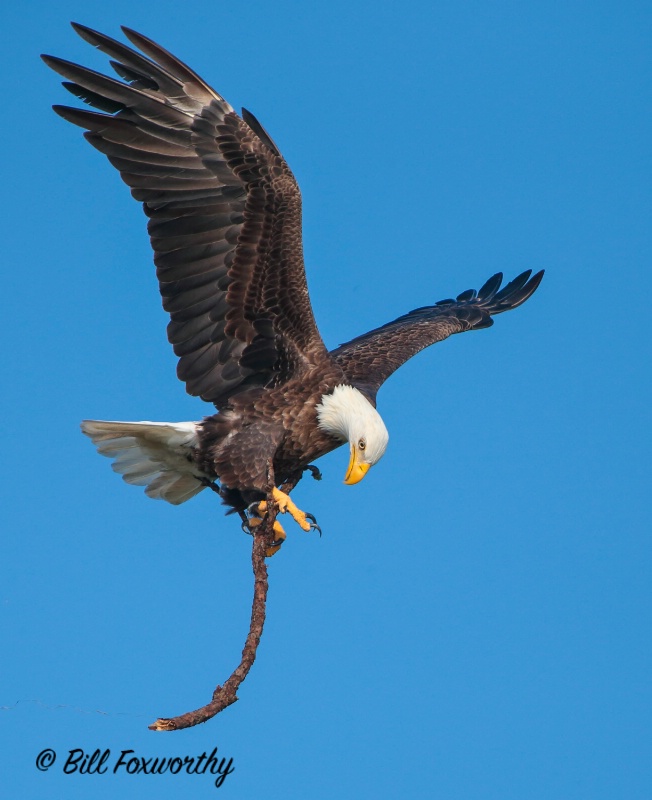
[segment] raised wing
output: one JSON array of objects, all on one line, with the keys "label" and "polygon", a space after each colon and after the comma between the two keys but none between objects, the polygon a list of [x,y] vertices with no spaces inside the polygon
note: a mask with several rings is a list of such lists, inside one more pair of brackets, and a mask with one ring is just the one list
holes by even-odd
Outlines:
[{"label": "raised wing", "polygon": [[385,325],[356,338],[329,353],[352,383],[373,398],[381,384],[400,366],[423,349],[456,333],[488,327],[493,324],[491,316],[517,307],[527,300],[538,287],[544,274],[543,270],[532,276],[528,269],[499,291],[502,281],[502,273],[496,274],[485,283],[479,291],[471,290],[465,291],[456,298],[441,301],[434,305],[416,309]]},{"label": "raised wing", "polygon": [[84,137],[111,160],[135,197],[144,204],[164,308],[171,314],[167,335],[180,359],[177,372],[189,392],[222,407],[234,393],[253,387],[280,382],[327,354],[313,316],[307,288],[302,253],[300,193],[292,172],[267,133],[249,111],[239,117],[230,105],[182,62],[144,36],[124,27],[126,37],[144,54],[82,25],[72,24],[80,36],[111,57],[111,65],[125,83],[55,57],[43,56],[45,63],[68,80],[62,85],[101,113],[62,106],[53,107],[65,119],[88,130]]}]

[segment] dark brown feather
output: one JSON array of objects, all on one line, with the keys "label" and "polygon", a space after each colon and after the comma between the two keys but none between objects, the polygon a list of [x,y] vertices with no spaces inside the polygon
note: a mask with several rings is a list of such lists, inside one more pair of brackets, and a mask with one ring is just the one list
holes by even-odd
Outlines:
[{"label": "dark brown feather", "polygon": [[222,407],[236,391],[289,379],[295,371],[328,357],[313,317],[306,285],[301,239],[301,197],[295,179],[267,132],[248,111],[244,120],[192,70],[154,42],[127,28],[124,33],[145,55],[94,30],[74,24],[78,34],[112,58],[125,83],[61,59],[45,56],[46,63],[69,80],[68,89],[106,114],[56,107],[61,116],[87,129],[88,141],[107,156],[145,208],[164,307],[172,315],[167,335],[180,359],[178,373],[190,392]]},{"label": "dark brown feather", "polygon": [[342,369],[351,383],[365,390],[371,396],[375,397],[377,390],[390,375],[411,357],[430,345],[443,340],[452,334],[489,327],[493,324],[492,316],[514,308],[526,301],[538,287],[544,274],[543,270],[530,277],[531,270],[522,273],[498,292],[502,279],[502,273],[498,273],[488,280],[479,291],[469,290],[458,295],[457,300],[443,300],[434,305],[418,308],[331,351],[330,355]]}]

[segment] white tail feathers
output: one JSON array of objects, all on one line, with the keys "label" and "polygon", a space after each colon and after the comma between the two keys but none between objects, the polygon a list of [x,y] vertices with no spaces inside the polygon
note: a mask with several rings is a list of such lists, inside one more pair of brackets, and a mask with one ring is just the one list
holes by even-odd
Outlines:
[{"label": "white tail feathers", "polygon": [[183,503],[205,488],[202,479],[211,477],[202,472],[192,458],[193,448],[197,446],[197,422],[170,423],[142,422],[122,422],[86,420],[81,423],[82,432],[90,438],[97,447],[98,452],[114,460],[112,467],[114,471],[121,474],[127,483],[146,487],[145,492],[150,498],[161,499],[175,505]]}]

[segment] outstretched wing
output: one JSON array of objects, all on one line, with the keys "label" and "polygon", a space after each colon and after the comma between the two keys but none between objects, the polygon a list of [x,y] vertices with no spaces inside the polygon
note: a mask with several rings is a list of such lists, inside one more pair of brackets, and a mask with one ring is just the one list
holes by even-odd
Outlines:
[{"label": "outstretched wing", "polygon": [[294,176],[269,136],[249,111],[238,117],[230,105],[182,62],[144,36],[124,27],[124,34],[142,53],[82,25],[72,24],[80,36],[111,57],[111,65],[125,83],[55,57],[43,56],[45,63],[68,80],[63,86],[102,113],[55,105],[55,110],[65,119],[86,129],[86,139],[111,160],[136,198],[144,204],[164,308],[171,314],[168,337],[180,359],[177,372],[189,392],[222,407],[236,391],[282,381],[326,353],[310,305],[304,270],[301,233],[301,196]]},{"label": "outstretched wing", "polygon": [[488,280],[479,291],[469,290],[462,293],[454,300],[448,299],[431,306],[416,309],[383,326],[356,338],[332,351],[330,355],[339,365],[352,383],[374,397],[378,389],[391,374],[410,358],[426,347],[442,340],[453,334],[488,327],[494,323],[490,316],[515,308],[527,300],[539,285],[544,274],[543,270],[530,277],[532,271],[528,270],[520,275],[499,291],[503,276],[500,272]]}]

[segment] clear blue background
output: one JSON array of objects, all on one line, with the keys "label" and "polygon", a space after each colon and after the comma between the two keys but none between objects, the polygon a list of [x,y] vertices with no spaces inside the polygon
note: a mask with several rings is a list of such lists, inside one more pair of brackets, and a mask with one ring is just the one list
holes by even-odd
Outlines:
[{"label": "clear blue background", "polygon": [[[237,768],[218,792],[230,798],[629,798],[651,798],[649,432],[651,8],[647,2],[327,2],[39,2],[31,0],[1,10],[3,74],[3,529],[1,554],[0,771],[8,798],[215,797],[209,777],[64,776],[60,766],[71,748],[133,749],[141,756],[196,755],[217,745]],[[304,535],[290,524],[284,550],[271,561],[268,617],[259,655],[235,705],[203,727],[172,734],[152,734],[146,724],[202,705],[237,663],[248,624],[252,587],[250,541],[207,491],[179,509],[153,501],[120,480],[77,429],[81,418],[187,420],[211,413],[176,380],[141,211],[111,166],[48,107],[71,99],[37,57],[45,51],[103,70],[107,60],[72,33],[70,18],[117,36],[119,22],[139,29],[185,59],[234,104],[250,107],[278,142],[303,188],[307,274],[318,322],[330,346],[421,305],[476,287],[494,272],[547,268],[542,287],[524,307],[498,318],[493,329],[453,338],[410,361],[379,393],[379,407],[392,436],[386,456],[359,487],[342,485],[348,455],[341,449],[322,461],[323,483],[306,478],[296,491],[297,503],[317,516],[325,536]],[[60,756],[47,774],[36,771],[34,757],[47,746]]]}]

